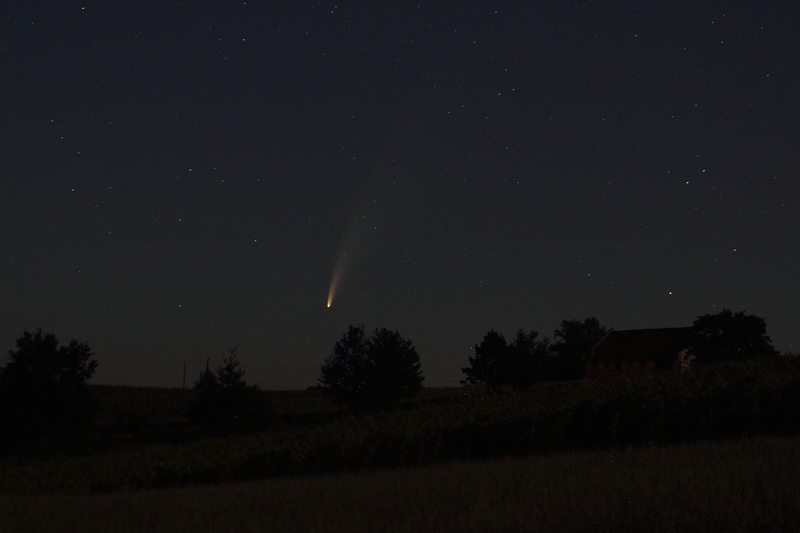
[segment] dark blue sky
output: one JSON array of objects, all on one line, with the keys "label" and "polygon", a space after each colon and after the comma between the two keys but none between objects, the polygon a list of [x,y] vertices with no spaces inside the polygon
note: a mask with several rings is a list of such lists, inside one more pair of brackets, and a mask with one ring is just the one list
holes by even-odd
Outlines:
[{"label": "dark blue sky", "polygon": [[[271,388],[300,388],[315,384],[321,362],[350,323],[395,329],[416,344],[429,385],[456,385],[473,346],[490,327],[508,334],[532,327],[548,337],[562,320],[596,315],[605,326],[621,329],[690,325],[696,316],[729,308],[764,317],[777,349],[797,351],[800,344],[800,182],[798,110],[800,8],[796,2],[623,4],[561,3],[523,7],[477,2],[440,3],[435,7],[401,3],[304,4],[116,2],[100,6],[71,3],[2,6],[0,26],[0,347],[9,348],[27,327],[89,342],[101,362],[95,382],[179,387],[185,361],[191,378],[236,344],[249,381]],[[330,309],[325,306],[335,265],[344,252],[348,257]]]}]

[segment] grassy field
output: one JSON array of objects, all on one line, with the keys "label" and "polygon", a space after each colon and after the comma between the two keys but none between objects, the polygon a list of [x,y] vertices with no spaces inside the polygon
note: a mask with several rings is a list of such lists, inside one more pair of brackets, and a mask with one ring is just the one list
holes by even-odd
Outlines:
[{"label": "grassy field", "polygon": [[336,406],[318,390],[267,392],[274,407],[274,419],[267,430],[251,432],[192,427],[184,415],[192,391],[177,389],[143,389],[128,387],[93,387],[101,404],[96,426],[84,445],[67,452],[0,457],[0,494],[102,493],[295,476],[330,474],[367,469],[379,469],[617,447],[662,445],[769,435],[784,436],[800,435],[800,359],[781,358],[685,372],[668,372],[634,377],[540,384],[524,392],[489,393],[484,387],[424,389],[415,399],[390,412],[379,412],[357,417]]},{"label": "grassy field", "polygon": [[671,446],[587,451],[359,472],[322,476],[308,476],[104,494],[16,496],[0,495],[0,532],[48,531],[123,532],[294,532],[579,532],[733,532],[800,531],[800,437],[764,437],[726,442],[701,442]]}]

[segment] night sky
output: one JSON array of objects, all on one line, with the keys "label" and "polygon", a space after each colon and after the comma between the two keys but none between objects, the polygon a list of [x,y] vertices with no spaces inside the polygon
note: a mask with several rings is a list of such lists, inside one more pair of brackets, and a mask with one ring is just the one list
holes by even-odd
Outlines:
[{"label": "night sky", "polygon": [[[550,337],[561,320],[593,316],[614,329],[689,326],[697,316],[729,308],[763,317],[778,351],[800,348],[800,109],[800,2],[613,3],[459,2],[424,5],[391,2],[179,3],[155,2],[37,3],[6,2],[0,20],[0,347],[6,353],[25,329],[43,328],[64,342],[88,341],[100,362],[94,383],[181,386],[184,361],[190,385],[211,357],[212,367],[235,345],[248,381],[270,389],[303,388],[316,384],[321,362],[351,323],[400,331],[419,351],[427,386],[457,385],[471,348],[492,327],[509,336],[522,327]],[[333,277],[332,307],[326,307]]]}]

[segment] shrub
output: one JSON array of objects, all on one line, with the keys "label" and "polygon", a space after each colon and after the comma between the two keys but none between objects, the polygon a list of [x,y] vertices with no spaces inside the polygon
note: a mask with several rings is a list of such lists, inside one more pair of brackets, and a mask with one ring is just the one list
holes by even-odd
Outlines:
[{"label": "shrub", "polygon": [[188,408],[188,419],[196,425],[235,428],[258,428],[267,426],[273,421],[273,407],[257,385],[248,386],[243,378],[245,372],[241,369],[235,347],[230,350],[230,354],[213,373],[207,367],[195,383],[196,396],[190,401]]}]

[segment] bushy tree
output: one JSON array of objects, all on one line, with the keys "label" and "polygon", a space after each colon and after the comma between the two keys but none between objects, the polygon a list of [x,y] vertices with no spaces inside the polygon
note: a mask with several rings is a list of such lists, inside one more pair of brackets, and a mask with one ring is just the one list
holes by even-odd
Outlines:
[{"label": "bushy tree", "polygon": [[607,333],[607,329],[601,325],[598,319],[594,317],[590,317],[583,320],[563,320],[554,333],[554,342],[551,349],[557,359],[558,374],[557,379],[579,379],[583,377],[585,359],[590,354],[591,350]]},{"label": "bushy tree", "polygon": [[729,308],[713,315],[708,314],[697,317],[693,324],[690,354],[694,356],[693,365],[704,365],[730,361],[737,361],[777,355],[770,338],[766,333],[766,324],[765,319],[750,315],[746,315],[744,311],[733,313]]},{"label": "bushy tree", "polygon": [[72,340],[68,346],[60,346],[54,334],[44,333],[40,329],[34,333],[26,331],[16,340],[17,351],[9,351],[10,361],[0,379],[0,442],[6,451],[15,451],[23,447],[40,445],[57,446],[69,443],[75,435],[86,431],[90,426],[97,404],[86,383],[94,374],[98,365],[88,344]]},{"label": "bushy tree", "polygon": [[465,378],[461,383],[465,385],[485,384],[491,389],[497,390],[501,385],[511,385],[519,389],[526,388],[541,380],[544,359],[548,351],[549,340],[537,341],[538,333],[534,329],[527,333],[520,329],[511,343],[508,343],[503,335],[493,330],[488,331],[482,342],[474,347],[475,357],[469,357],[470,367],[462,368]]},{"label": "bushy tree", "polygon": [[253,428],[264,427],[271,422],[273,411],[272,406],[257,385],[248,386],[243,377],[245,373],[240,367],[235,347],[230,350],[229,356],[223,358],[222,364],[213,372],[207,366],[194,385],[196,395],[188,406],[188,417],[191,422],[199,425],[225,427]]},{"label": "bushy tree", "polygon": [[363,325],[357,326],[351,325],[341,339],[335,343],[332,354],[324,361],[318,382],[326,392],[340,403],[349,406],[357,413],[371,409],[390,409],[396,407],[402,399],[414,397],[421,389],[423,380],[419,356],[411,341],[404,339],[398,332],[385,329],[376,330],[371,338],[366,338]]}]

